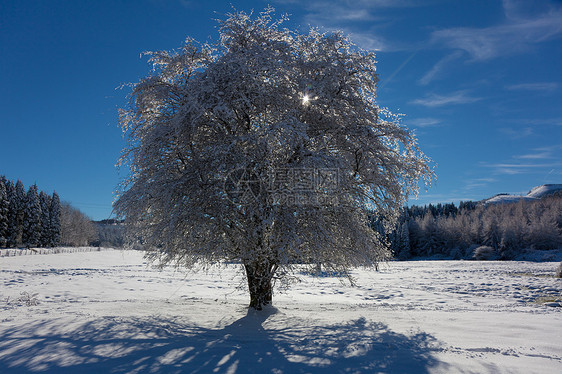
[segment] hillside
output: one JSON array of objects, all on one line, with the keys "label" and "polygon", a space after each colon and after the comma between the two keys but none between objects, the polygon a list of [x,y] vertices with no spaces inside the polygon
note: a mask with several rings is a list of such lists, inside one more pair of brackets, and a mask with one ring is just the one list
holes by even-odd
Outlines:
[{"label": "hillside", "polygon": [[522,196],[506,194],[499,194],[492,197],[488,199],[483,200],[482,203],[487,204],[508,203],[517,202],[521,200],[531,201],[538,199],[557,193],[562,192],[562,184],[543,184],[545,185],[538,186],[531,189],[526,195]]}]

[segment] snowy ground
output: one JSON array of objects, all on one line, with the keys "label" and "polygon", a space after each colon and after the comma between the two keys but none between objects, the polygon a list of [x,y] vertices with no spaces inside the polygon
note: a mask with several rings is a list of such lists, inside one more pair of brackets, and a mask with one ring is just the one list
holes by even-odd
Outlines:
[{"label": "snowy ground", "polygon": [[146,266],[139,252],[103,251],[0,258],[0,373],[50,372],[55,373],[308,373],[558,373],[562,372],[562,280],[551,277],[558,263],[438,261],[389,262],[379,272],[355,271],[358,287],[343,286],[337,278],[304,277],[287,292],[274,294],[275,307],[261,312],[247,312],[248,299],[236,265],[204,272],[186,274],[169,269],[159,271]]}]

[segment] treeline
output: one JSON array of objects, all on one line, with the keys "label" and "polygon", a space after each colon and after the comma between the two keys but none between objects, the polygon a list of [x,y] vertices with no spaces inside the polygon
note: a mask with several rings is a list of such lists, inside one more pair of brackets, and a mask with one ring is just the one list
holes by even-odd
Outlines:
[{"label": "treeline", "polygon": [[[562,247],[562,194],[555,194],[532,201],[521,200],[513,203],[489,204],[481,204],[473,202],[461,202],[458,207],[453,204],[441,204],[422,207],[415,206],[404,208],[401,218],[393,231],[385,234],[396,258],[401,259],[441,255],[453,259],[469,258],[492,259],[513,259],[525,249],[535,249],[539,250],[556,249]],[[380,231],[381,227],[374,222],[376,229]]]},{"label": "treeline", "polygon": [[94,221],[97,231],[97,237],[93,244],[97,246],[106,247],[119,248],[124,247],[124,224],[122,220],[110,219],[98,221]]},{"label": "treeline", "polygon": [[61,212],[61,245],[66,246],[84,246],[93,245],[97,237],[97,233],[95,225],[91,221],[89,217],[76,208],[71,206],[69,203],[63,202]]},{"label": "treeline", "polygon": [[61,241],[61,205],[59,197],[55,192],[51,196],[43,191],[38,191],[37,185],[33,185],[26,191],[21,181],[14,182],[7,180],[4,176],[0,176],[0,247],[15,247],[19,246],[34,247],[51,247],[58,246]]},{"label": "treeline", "polygon": [[56,191],[51,195],[39,190],[35,184],[26,191],[21,181],[13,182],[0,175],[0,248],[6,248],[25,247],[29,248],[38,247],[77,246],[90,245],[97,237],[97,231],[94,225],[87,216],[69,204],[61,201]]}]

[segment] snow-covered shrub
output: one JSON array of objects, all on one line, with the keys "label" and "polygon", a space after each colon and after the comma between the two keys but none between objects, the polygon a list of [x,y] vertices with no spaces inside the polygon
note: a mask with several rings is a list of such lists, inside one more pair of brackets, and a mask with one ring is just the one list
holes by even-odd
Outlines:
[{"label": "snow-covered shrub", "polygon": [[15,306],[35,306],[39,304],[39,302],[37,298],[38,293],[36,293],[30,294],[30,293],[26,291],[22,291],[17,299],[10,299],[10,297],[9,296],[4,299],[6,305]]},{"label": "snow-covered shrub", "polygon": [[24,303],[27,306],[35,306],[39,304],[39,302],[37,298],[38,293],[35,293],[31,294],[26,291],[24,291],[20,293],[21,296],[16,300],[20,303]]},{"label": "snow-covered shrub", "polygon": [[477,248],[476,248],[473,255],[474,259],[479,260],[495,260],[499,258],[499,256],[498,252],[494,248],[487,246],[481,246]]}]

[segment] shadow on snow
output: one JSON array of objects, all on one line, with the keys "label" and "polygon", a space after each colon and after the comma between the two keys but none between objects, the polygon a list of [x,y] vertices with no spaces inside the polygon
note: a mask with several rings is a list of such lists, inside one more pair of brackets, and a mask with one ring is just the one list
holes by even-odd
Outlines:
[{"label": "shadow on snow", "polygon": [[384,324],[369,322],[362,318],[345,324],[324,326],[314,326],[305,321],[292,318],[277,323],[281,314],[274,307],[261,312],[249,311],[247,315],[224,328],[214,329],[196,327],[174,320],[158,318],[141,319],[110,317],[72,325],[53,320],[4,329],[0,334],[0,367],[3,373],[32,373],[36,372],[67,373],[186,373],[312,373],[329,372],[354,373],[361,372],[424,373],[438,364],[433,355],[439,348],[435,338],[423,333],[407,336],[390,331]]}]

